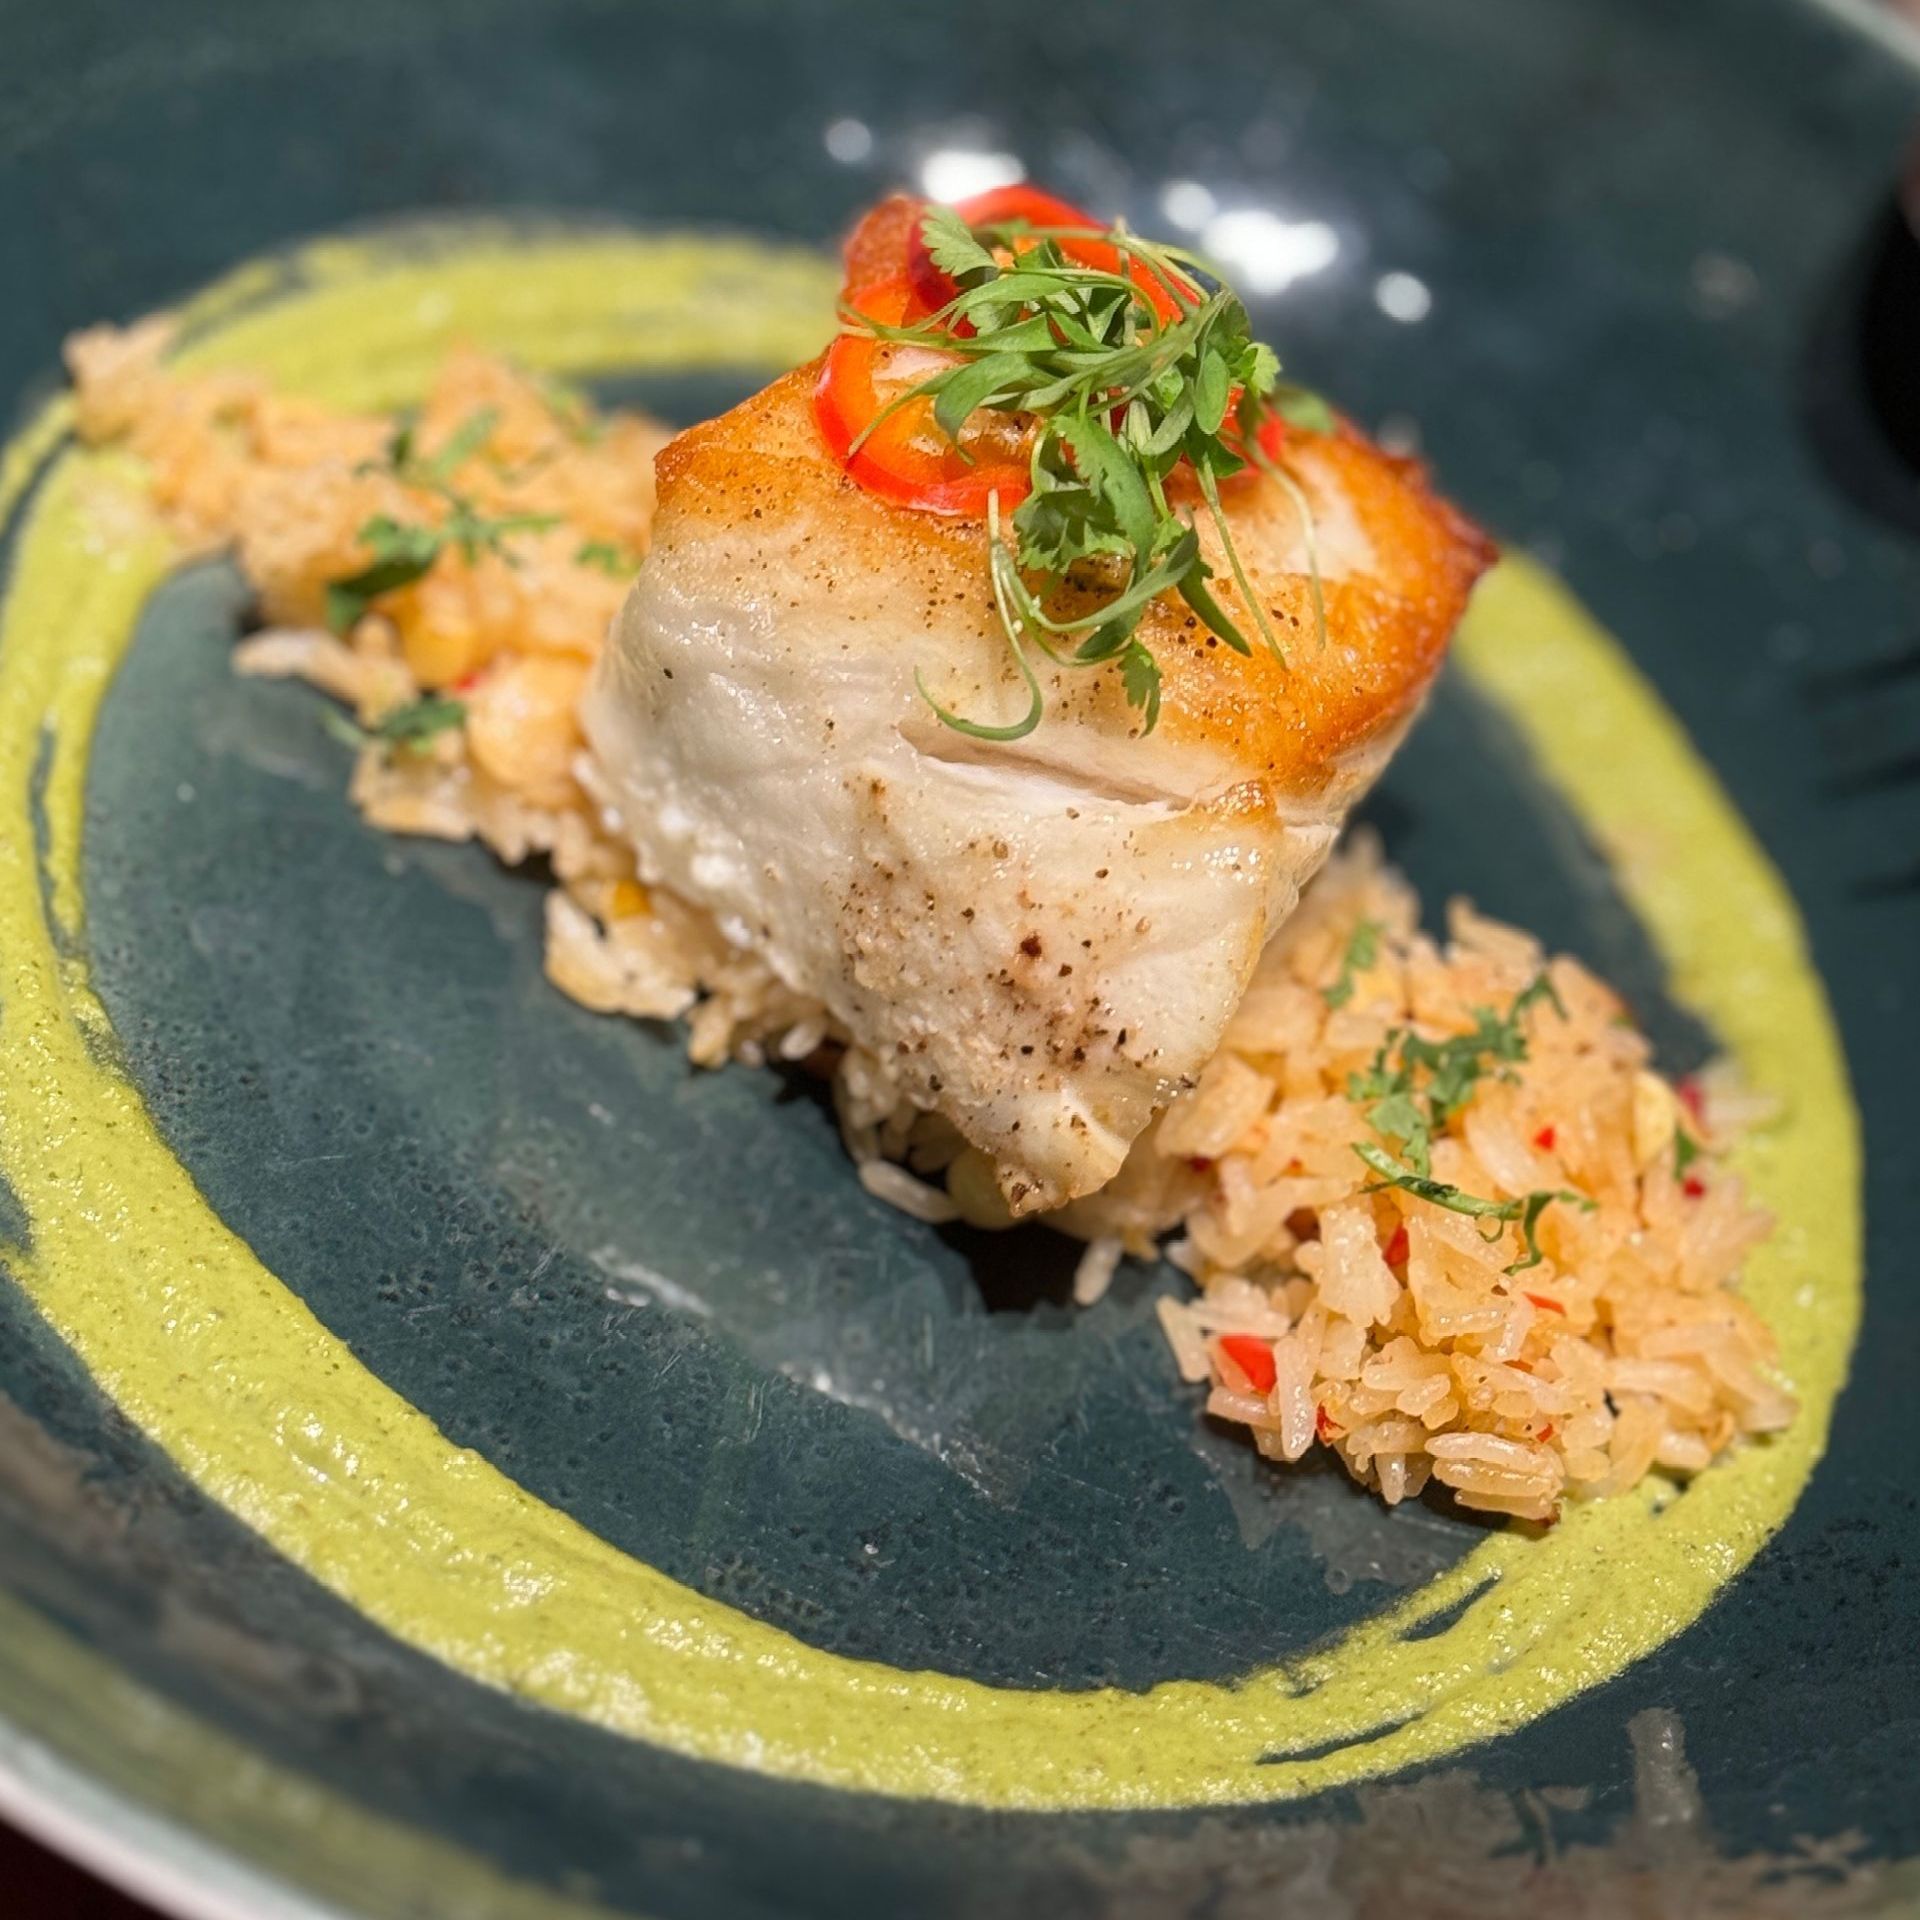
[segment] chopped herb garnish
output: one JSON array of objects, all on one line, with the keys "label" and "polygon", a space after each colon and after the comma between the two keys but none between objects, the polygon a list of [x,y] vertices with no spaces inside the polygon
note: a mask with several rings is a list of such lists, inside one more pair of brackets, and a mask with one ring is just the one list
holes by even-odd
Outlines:
[{"label": "chopped herb garnish", "polygon": [[1692,1164],[1701,1157],[1703,1150],[1699,1143],[1682,1127],[1677,1127],[1674,1141],[1674,1175],[1676,1179],[1684,1178]]},{"label": "chopped herb garnish", "polygon": [[1432,1176],[1434,1140],[1470,1100],[1481,1078],[1528,1058],[1522,1016],[1543,1001],[1565,1018],[1565,1009],[1544,971],[1517,996],[1503,1017],[1483,1008],[1474,1010],[1474,1030],[1435,1043],[1403,1028],[1390,1031],[1367,1071],[1349,1075],[1348,1097],[1365,1107],[1366,1121],[1383,1140],[1398,1143],[1398,1158],[1372,1142],[1355,1143],[1354,1151],[1379,1178],[1373,1190],[1396,1188],[1454,1212],[1488,1222],[1494,1239],[1508,1222],[1519,1223],[1525,1251],[1505,1272],[1516,1273],[1541,1263],[1536,1226],[1547,1205],[1560,1200],[1592,1211],[1593,1202],[1573,1190],[1537,1190],[1507,1202],[1481,1197]]},{"label": "chopped herb garnish", "polygon": [[399,416],[389,437],[383,459],[363,461],[355,471],[361,473],[385,470],[411,485],[432,489],[444,488],[453,472],[485,447],[499,421],[498,408],[483,405],[466,418],[430,457],[422,458],[417,453],[418,415],[410,410]]},{"label": "chopped herb garnish", "polygon": [[370,730],[373,738],[385,743],[403,747],[418,747],[441,733],[464,725],[467,714],[466,704],[457,698],[429,694],[391,710],[382,716]]},{"label": "chopped herb garnish", "polygon": [[420,463],[420,473],[429,484],[445,485],[455,471],[483,450],[499,423],[499,410],[491,406],[481,406],[466,418],[433,454]]},{"label": "chopped herb garnish", "polygon": [[538,389],[556,423],[567,437],[577,445],[588,446],[599,443],[609,431],[609,422],[596,413],[592,399],[580,390],[553,376],[529,371],[528,376]]},{"label": "chopped herb garnish", "polygon": [[1511,1275],[1541,1264],[1543,1257],[1537,1242],[1536,1229],[1541,1212],[1556,1200],[1575,1204],[1590,1212],[1596,1203],[1572,1190],[1535,1190],[1522,1197],[1503,1202],[1470,1194],[1458,1186],[1416,1173],[1370,1143],[1356,1143],[1354,1151],[1380,1178],[1368,1191],[1397,1188],[1453,1212],[1487,1221],[1494,1229],[1487,1237],[1495,1240],[1506,1223],[1519,1222],[1525,1249],[1524,1255],[1502,1270]]},{"label": "chopped herb garnish", "polygon": [[[399,415],[389,437],[384,464],[394,473],[403,473],[412,465],[414,436],[417,416],[411,411]],[[364,472],[377,470],[382,462],[370,460],[364,463],[355,471]]]},{"label": "chopped herb garnish", "polygon": [[400,522],[387,515],[374,516],[360,530],[358,538],[375,556],[365,569],[326,586],[326,624],[337,633],[347,632],[368,611],[376,598],[424,578],[444,550],[455,547],[470,566],[482,552],[497,552],[511,564],[518,564],[504,543],[514,534],[547,530],[560,523],[557,515],[522,513],[488,516],[462,495],[447,492],[447,517],[437,524]]},{"label": "chopped herb garnish", "polygon": [[[1313,537],[1307,500],[1259,441],[1272,416],[1307,431],[1327,431],[1333,417],[1316,395],[1280,382],[1276,356],[1253,337],[1244,304],[1196,255],[1115,229],[1037,228],[1018,220],[971,227],[953,209],[938,206],[925,214],[921,236],[935,265],[959,286],[955,297],[921,321],[890,326],[848,307],[848,330],[943,354],[947,363],[879,409],[853,447],[904,404],[930,400],[936,425],[970,459],[961,431],[979,410],[1015,416],[1029,426],[1027,465],[1032,489],[1010,516],[1010,540],[990,513],[989,566],[1003,630],[1030,697],[1027,713],[1010,727],[985,726],[950,711],[920,689],[944,724],[979,738],[1018,739],[1039,723],[1044,705],[1028,649],[1064,667],[1118,662],[1125,694],[1149,733],[1160,715],[1161,670],[1136,630],[1149,603],[1175,593],[1217,638],[1244,655],[1252,642],[1214,597],[1194,520],[1204,510],[1259,640],[1284,664],[1287,650],[1246,573],[1220,498],[1219,483],[1252,462],[1287,486]],[[1190,474],[1198,503],[1169,493],[1176,468]],[[1070,586],[1078,610],[1059,610],[1059,595]],[[1086,263],[1095,247],[1117,266]]]},{"label": "chopped herb garnish", "polygon": [[455,547],[469,566],[484,552],[495,552],[512,564],[518,564],[504,542],[517,533],[546,531],[561,523],[558,515],[531,513],[489,514],[450,484],[453,473],[484,450],[499,421],[498,409],[483,405],[466,418],[430,457],[417,455],[415,424],[408,418],[397,424],[388,446],[386,464],[404,484],[441,497],[445,515],[439,522],[406,523],[382,513],[364,523],[357,538],[373,554],[368,566],[326,586],[324,615],[331,631],[347,633],[380,596],[423,579],[444,550]]},{"label": "chopped herb garnish", "polygon": [[636,570],[639,561],[613,542],[607,541],[588,541],[579,547],[574,556],[575,564],[596,569],[612,576],[624,578]]},{"label": "chopped herb garnish", "polygon": [[1356,976],[1374,966],[1378,958],[1379,940],[1382,929],[1379,923],[1363,919],[1356,924],[1345,948],[1338,977],[1332,985],[1322,989],[1322,998],[1330,1009],[1339,1009],[1347,1004],[1353,993]]},{"label": "chopped herb garnish", "polygon": [[384,514],[367,521],[357,537],[375,556],[368,565],[357,572],[327,585],[325,595],[327,625],[337,634],[349,631],[379,596],[415,582],[429,571],[446,541],[437,527],[401,523]]},{"label": "chopped herb garnish", "polygon": [[459,548],[466,563],[473,564],[482,552],[496,552],[512,566],[519,563],[503,542],[515,534],[548,531],[562,523],[560,515],[541,513],[486,514],[474,509],[470,503],[456,496],[452,501],[452,509],[440,529],[445,541]]},{"label": "chopped herb garnish", "polygon": [[463,725],[468,711],[463,701],[430,693],[388,711],[369,727],[360,727],[330,706],[323,710],[323,720],[330,731],[357,748],[379,743],[404,751],[419,751],[440,734]]}]

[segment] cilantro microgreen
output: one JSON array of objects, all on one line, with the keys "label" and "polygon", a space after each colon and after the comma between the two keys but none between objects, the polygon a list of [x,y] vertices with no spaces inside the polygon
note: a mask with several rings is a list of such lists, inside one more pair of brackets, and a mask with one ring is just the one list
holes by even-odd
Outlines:
[{"label": "cilantro microgreen", "polygon": [[330,732],[357,748],[377,743],[405,751],[419,751],[440,734],[465,724],[467,709],[461,700],[429,693],[388,711],[369,727],[359,726],[331,707],[323,709],[323,721]]},{"label": "cilantro microgreen", "polygon": [[537,389],[555,423],[566,437],[576,445],[591,446],[602,442],[609,430],[609,422],[597,413],[590,395],[554,376],[523,368],[522,373]]},{"label": "cilantro microgreen", "polygon": [[364,568],[325,587],[325,614],[328,627],[339,634],[350,630],[379,597],[424,578],[444,550],[455,547],[470,566],[482,552],[497,552],[511,564],[517,564],[504,542],[516,533],[548,530],[559,523],[558,516],[543,514],[486,515],[464,496],[445,490],[446,517],[437,524],[402,522],[383,514],[372,517],[360,529],[358,539],[374,556]]},{"label": "cilantro microgreen", "polygon": [[1150,650],[1136,638],[1129,638],[1121,656],[1121,667],[1126,697],[1131,705],[1142,710],[1144,732],[1151,733],[1158,722],[1161,702],[1161,672]]},{"label": "cilantro microgreen", "polygon": [[612,541],[589,541],[582,544],[573,555],[576,564],[595,569],[617,578],[625,578],[636,570],[638,561]]},{"label": "cilantro microgreen", "polygon": [[430,483],[445,485],[459,468],[484,449],[499,423],[499,410],[491,406],[482,406],[469,415],[421,465],[422,474]]},{"label": "cilantro microgreen", "polygon": [[922,224],[922,236],[934,265],[963,286],[976,276],[990,276],[998,271],[998,265],[992,253],[978,241],[961,216],[951,207],[936,206],[928,210]]},{"label": "cilantro microgreen", "polygon": [[[372,555],[368,564],[353,574],[329,583],[324,591],[327,626],[338,634],[349,631],[379,597],[424,578],[444,550],[455,548],[469,566],[484,552],[496,553],[513,565],[518,563],[505,543],[515,534],[548,530],[561,523],[558,515],[529,513],[489,514],[451,484],[455,472],[485,450],[500,421],[499,409],[482,405],[461,421],[431,455],[419,454],[417,422],[406,415],[397,422],[387,446],[385,465],[405,485],[439,497],[444,515],[435,523],[402,522],[387,514],[373,516],[359,529],[358,540]],[[377,469],[381,462],[371,462],[360,471]]]},{"label": "cilantro microgreen", "polygon": [[430,570],[445,541],[439,528],[398,522],[388,515],[377,515],[363,524],[358,537],[373,555],[369,564],[349,576],[329,583],[325,591],[326,622],[335,633],[347,633],[380,596],[417,581]]},{"label": "cilantro microgreen", "polygon": [[[933,263],[958,289],[944,307],[914,324],[888,325],[848,308],[845,326],[880,340],[939,352],[943,365],[880,408],[853,443],[855,451],[882,421],[913,401],[930,401],[934,422],[964,455],[966,421],[984,409],[1028,421],[1030,490],[1004,530],[990,513],[989,570],[1010,653],[1030,695],[1027,714],[1006,728],[968,721],[928,698],[943,723],[983,739],[1017,739],[1038,724],[1045,704],[1030,656],[1035,648],[1058,666],[1118,664],[1124,693],[1148,733],[1160,718],[1161,670],[1136,632],[1149,603],[1174,592],[1216,637],[1245,656],[1250,642],[1204,584],[1212,576],[1187,506],[1168,487],[1178,467],[1191,473],[1244,607],[1260,639],[1283,664],[1286,651],[1240,558],[1218,484],[1252,462],[1287,488],[1306,525],[1315,606],[1324,625],[1310,503],[1258,441],[1270,412],[1303,431],[1329,431],[1333,417],[1317,396],[1281,381],[1274,353],[1253,338],[1245,305],[1196,255],[1115,229],[1041,228],[1019,220],[970,227],[952,208],[931,208],[919,233]],[[1047,611],[1070,584],[1081,611],[1059,620]]]},{"label": "cilantro microgreen", "polygon": [[1378,922],[1362,918],[1354,927],[1343,954],[1339,974],[1335,982],[1322,990],[1322,998],[1329,1009],[1340,1009],[1351,999],[1356,976],[1376,964],[1382,928]]},{"label": "cilantro microgreen", "polygon": [[[388,440],[384,463],[397,474],[403,474],[412,466],[416,416],[409,412],[398,416]],[[374,471],[381,463],[377,461],[367,461],[358,471]]]},{"label": "cilantro microgreen", "polygon": [[429,694],[393,709],[382,716],[369,731],[376,740],[395,746],[417,748],[441,733],[463,725],[467,714],[466,703],[453,697]]},{"label": "cilantro microgreen", "polygon": [[[1396,1188],[1451,1211],[1483,1221],[1495,1239],[1507,1223],[1518,1223],[1525,1251],[1505,1272],[1517,1273],[1542,1263],[1536,1227],[1546,1207],[1558,1201],[1591,1211],[1595,1203],[1576,1191],[1539,1189],[1505,1202],[1478,1196],[1432,1176],[1433,1145],[1450,1120],[1469,1103],[1479,1082],[1491,1071],[1525,1061],[1528,1054],[1523,1018],[1534,1005],[1548,1004],[1565,1019],[1565,1008],[1544,971],[1517,995],[1504,1015],[1476,1008],[1471,1032],[1432,1042],[1405,1028],[1389,1031],[1366,1071],[1348,1075],[1348,1097],[1363,1107],[1366,1121],[1381,1140],[1398,1144],[1398,1157],[1373,1142],[1355,1142],[1353,1152],[1378,1176],[1374,1189]],[[1354,959],[1354,945],[1372,924],[1362,922],[1349,946],[1340,981],[1322,993],[1336,1007],[1351,993],[1351,970],[1371,964],[1371,944],[1366,958]]]},{"label": "cilantro microgreen", "polygon": [[1268,396],[1268,405],[1285,423],[1304,432],[1322,434],[1334,432],[1337,423],[1333,411],[1324,398],[1308,389],[1288,383],[1276,383]]},{"label": "cilantro microgreen", "polygon": [[1699,1142],[1690,1135],[1683,1126],[1675,1131],[1673,1169],[1675,1179],[1683,1179],[1694,1162],[1701,1157],[1703,1150]]}]

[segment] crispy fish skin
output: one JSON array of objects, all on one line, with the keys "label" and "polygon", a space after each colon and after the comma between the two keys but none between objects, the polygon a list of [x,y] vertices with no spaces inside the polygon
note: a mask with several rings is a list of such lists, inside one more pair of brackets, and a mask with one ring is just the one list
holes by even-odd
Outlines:
[{"label": "crispy fish skin", "polygon": [[[1153,1114],[1209,1060],[1265,946],[1416,711],[1491,545],[1403,463],[1350,430],[1293,440],[1287,464],[1311,504],[1327,631],[1317,629],[1305,526],[1296,503],[1270,479],[1245,478],[1226,489],[1237,549],[1289,657],[1236,654],[1166,596],[1149,608],[1139,630],[1164,672],[1162,720],[1145,738],[1115,669],[1041,668],[1047,711],[1037,730],[1009,745],[977,741],[943,726],[915,689],[916,668],[941,704],[980,721],[1007,723],[1027,707],[991,595],[983,523],[911,512],[867,495],[833,461],[811,416],[817,362],[676,439],[660,454],[653,550],[616,623],[583,707],[586,732],[649,878],[711,908],[732,938],[759,947],[791,986],[822,999],[919,1104],[945,1113],[992,1160],[1014,1213],[1050,1209],[1104,1185]],[[1255,630],[1201,512],[1217,596],[1244,633]]]}]

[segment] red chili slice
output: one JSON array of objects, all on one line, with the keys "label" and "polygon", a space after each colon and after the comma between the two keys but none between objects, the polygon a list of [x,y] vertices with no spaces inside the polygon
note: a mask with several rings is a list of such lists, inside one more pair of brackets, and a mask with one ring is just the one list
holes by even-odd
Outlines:
[{"label": "red chili slice", "polygon": [[[1022,222],[1036,228],[1076,228],[1100,230],[1101,223],[1080,208],[1030,185],[1016,184],[989,190],[954,204],[954,210],[970,228]],[[1122,253],[1108,241],[1069,239],[1059,243],[1066,257],[1084,266],[1115,273],[1125,270],[1141,289],[1163,323],[1179,319],[1181,305],[1159,276],[1136,260],[1124,263]],[[923,312],[935,312],[958,294],[957,284],[931,261],[916,218],[910,227],[904,269]],[[856,231],[856,238],[868,232],[869,224],[878,222],[879,208]],[[875,245],[882,243],[885,230],[876,223],[869,237]]]},{"label": "red chili slice", "polygon": [[[1033,187],[1018,184],[992,189],[954,204],[953,209],[970,228],[1021,221],[1038,228],[1094,228],[1099,224],[1082,209]],[[935,311],[956,296],[959,286],[932,261],[916,221],[908,240],[906,272],[916,294],[928,311]],[[1068,256],[1090,265],[1107,265],[1087,257],[1091,250],[1085,243],[1063,243]],[[1112,260],[1119,258],[1106,249]]]},{"label": "red chili slice", "polygon": [[1259,1336],[1243,1333],[1229,1333],[1218,1336],[1219,1349],[1236,1364],[1248,1380],[1255,1392],[1264,1395],[1271,1392],[1277,1378],[1277,1368],[1270,1345]]},{"label": "red chili slice", "polygon": [[894,193],[879,201],[864,214],[848,236],[842,249],[845,271],[843,290],[869,287],[897,276],[912,249],[928,203],[907,193]]},{"label": "red chili slice", "polygon": [[[852,478],[867,490],[905,507],[946,516],[984,517],[991,496],[998,493],[1002,510],[1011,510],[1031,489],[1030,473],[1023,462],[983,459],[970,462],[933,421],[931,402],[917,399],[896,410],[860,439],[884,406],[876,387],[886,345],[869,334],[841,333],[823,357],[814,395],[815,417],[830,450]],[[898,325],[908,318],[915,299],[904,274],[852,294],[849,305],[882,325]]]},{"label": "red chili slice", "polygon": [[[900,505],[948,516],[981,517],[993,492],[1010,509],[1032,489],[1026,465],[1001,458],[970,465],[932,422],[930,405],[915,402],[900,408],[861,441],[860,436],[883,405],[875,389],[884,347],[869,336],[842,335],[828,351],[815,392],[815,415],[834,455],[863,488]],[[928,201],[895,193],[867,211],[843,247],[849,305],[889,325],[923,322],[954,298],[959,288],[932,260],[920,231]],[[1015,183],[956,202],[954,211],[973,228],[1019,222],[1038,228],[1101,228],[1085,210],[1033,186]],[[1058,243],[1068,258],[1103,271],[1128,273],[1164,324],[1181,318],[1181,302],[1159,275],[1105,240],[1073,240]],[[1258,446],[1270,461],[1280,459],[1289,434],[1284,420],[1269,412],[1256,430]],[[955,326],[956,336],[972,331],[964,319]],[[1238,391],[1229,400],[1229,414],[1240,404]],[[1181,293],[1198,294],[1183,278]]]}]

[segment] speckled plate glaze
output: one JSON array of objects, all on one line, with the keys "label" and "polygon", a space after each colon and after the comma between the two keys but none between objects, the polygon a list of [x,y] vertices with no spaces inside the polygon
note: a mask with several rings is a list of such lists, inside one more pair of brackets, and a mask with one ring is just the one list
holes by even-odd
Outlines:
[{"label": "speckled plate glaze", "polygon": [[[1888,1474],[1917,1441],[1913,979],[1920,922],[1916,483],[1863,354],[1885,329],[1900,141],[1920,113],[1920,70],[1823,13],[1784,4],[1185,6],[914,8],[174,2],[138,12],[0,7],[0,135],[16,214],[1,227],[0,386],[21,396],[0,492],[0,1807],[171,1910],[198,1916],[1234,1916],[1286,1912],[1892,1914],[1920,1898],[1920,1610],[1901,1570],[1920,1548],[1920,1501]],[[825,333],[831,237],[880,188],[987,153],[1144,225],[1188,220],[1242,265],[1289,363],[1434,459],[1452,491],[1510,542],[1424,723],[1369,812],[1434,909],[1456,890],[1580,953],[1627,990],[1675,1066],[1727,1049],[1785,1108],[1744,1168],[1782,1223],[1748,1288],[1782,1333],[1802,1422],[1695,1483],[1585,1511],[1534,1540],[1421,1504],[1389,1514],[1332,1470],[1274,1471],[1204,1420],[1159,1345],[1152,1303],[1177,1277],[1130,1267],[1096,1310],[1068,1307],[1064,1243],[931,1232],[864,1197],[815,1098],[762,1072],[690,1073],[673,1035],[587,1016],[541,980],[538,885],[471,849],[385,840],[359,825],[310,696],[230,676],[240,583],[114,530],[112,468],[72,447],[52,374],[66,329],[184,301],[188,352],[345,399],[404,401],[447,338],[470,334],[682,419],[724,404]]]}]

